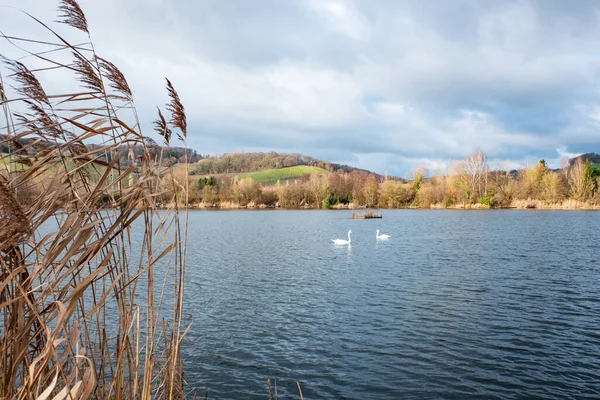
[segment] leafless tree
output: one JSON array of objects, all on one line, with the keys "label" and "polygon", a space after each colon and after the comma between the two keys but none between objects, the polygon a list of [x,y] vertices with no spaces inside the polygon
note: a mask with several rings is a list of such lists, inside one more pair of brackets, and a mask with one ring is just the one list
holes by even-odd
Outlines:
[{"label": "leafless tree", "polygon": [[367,207],[372,207],[376,205],[378,201],[378,185],[376,177],[373,175],[369,175],[363,188],[363,194]]},{"label": "leafless tree", "polygon": [[328,176],[312,174],[306,184],[309,195],[314,199],[316,208],[320,208],[324,206],[324,200],[326,199],[328,192]]},{"label": "leafless tree", "polygon": [[565,156],[561,158],[561,171],[564,177],[565,181],[569,181],[570,162],[568,157]]},{"label": "leafless tree", "polygon": [[580,158],[578,158],[570,169],[569,176],[569,181],[571,189],[571,196],[577,200],[586,200],[591,196],[594,188],[594,183],[588,170],[590,166]]},{"label": "leafless tree", "polygon": [[487,155],[479,149],[473,154],[465,158],[461,163],[461,169],[468,183],[468,189],[467,198],[471,200],[487,196],[488,173],[489,171],[487,163]]}]

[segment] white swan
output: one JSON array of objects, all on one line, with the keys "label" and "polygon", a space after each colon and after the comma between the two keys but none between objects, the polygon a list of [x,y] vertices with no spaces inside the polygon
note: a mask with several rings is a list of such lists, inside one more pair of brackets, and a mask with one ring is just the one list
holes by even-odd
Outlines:
[{"label": "white swan", "polygon": [[380,235],[379,234],[379,230],[376,230],[376,240],[387,240],[391,238],[391,236],[386,234]]},{"label": "white swan", "polygon": [[352,230],[349,230],[348,233],[348,240],[340,239],[332,239],[332,241],[334,244],[341,245],[346,245],[346,244],[350,245],[351,243],[351,236]]}]

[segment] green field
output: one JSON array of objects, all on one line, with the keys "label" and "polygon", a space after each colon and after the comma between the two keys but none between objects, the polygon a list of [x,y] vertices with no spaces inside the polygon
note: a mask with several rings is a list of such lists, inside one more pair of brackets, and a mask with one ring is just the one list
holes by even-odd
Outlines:
[{"label": "green field", "polygon": [[244,173],[236,175],[237,179],[250,178],[259,183],[270,184],[274,184],[280,181],[298,178],[306,175],[317,174],[329,174],[329,171],[321,168],[309,166],[296,166],[284,168],[266,170],[254,172]]},{"label": "green field", "polygon": [[2,153],[0,153],[0,164],[2,167],[2,172],[10,170],[12,172],[18,172],[22,171],[26,169],[26,166],[20,163],[15,162],[13,158],[12,162],[11,159],[8,154]]},{"label": "green field", "polygon": [[[21,172],[26,170],[30,167],[25,164],[14,161],[17,157],[13,157],[12,162],[10,156],[5,153],[0,153],[0,167],[3,172]],[[105,165],[95,164],[89,164],[86,168],[90,177],[96,181],[103,175],[106,169]],[[45,171],[55,175],[59,167],[63,164],[55,164],[46,169]],[[75,169],[75,163],[71,160],[66,160],[66,166],[70,171]],[[24,156],[30,159],[30,161],[35,162],[33,158],[28,156]]]}]

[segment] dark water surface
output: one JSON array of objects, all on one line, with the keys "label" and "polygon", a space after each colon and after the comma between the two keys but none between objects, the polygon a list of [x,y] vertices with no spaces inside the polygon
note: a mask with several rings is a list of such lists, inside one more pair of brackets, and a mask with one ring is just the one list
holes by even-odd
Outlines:
[{"label": "dark water surface", "polygon": [[[191,211],[186,291],[187,311],[194,315],[194,324],[183,349],[188,383],[210,399],[268,398],[267,378],[276,379],[280,399],[299,399],[296,381],[301,381],[305,398],[355,399],[570,398],[600,398],[600,273],[599,252],[600,212],[410,210],[384,211],[382,220],[351,220],[349,211]],[[354,230],[352,247],[332,245],[331,238],[346,238],[348,228]],[[388,242],[376,243],[375,229],[393,236]]]}]

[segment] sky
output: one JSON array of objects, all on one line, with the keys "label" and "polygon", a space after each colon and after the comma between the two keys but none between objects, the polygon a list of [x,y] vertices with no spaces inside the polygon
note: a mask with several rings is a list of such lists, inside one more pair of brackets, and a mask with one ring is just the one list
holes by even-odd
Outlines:
[{"label": "sky", "polygon": [[[600,1],[529,0],[139,0],[80,0],[97,53],[115,63],[128,78],[146,135],[150,135],[157,106],[167,103],[164,78],[172,80],[187,110],[189,146],[204,154],[261,151],[294,152],[391,175],[406,176],[417,166],[426,166],[432,174],[447,172],[452,163],[480,149],[486,153],[492,167],[524,167],[544,158],[552,167],[559,167],[561,157],[600,151]],[[56,0],[0,0],[0,5],[18,6],[46,22],[56,21]],[[0,8],[0,29],[6,34],[37,35],[34,27],[12,8]],[[85,38],[67,26],[60,29],[83,42]],[[0,53],[8,49],[2,41]]]}]

